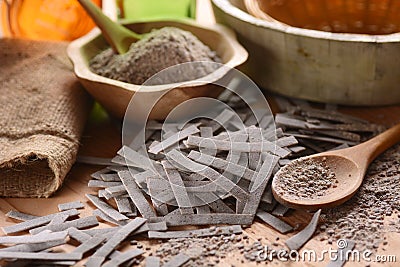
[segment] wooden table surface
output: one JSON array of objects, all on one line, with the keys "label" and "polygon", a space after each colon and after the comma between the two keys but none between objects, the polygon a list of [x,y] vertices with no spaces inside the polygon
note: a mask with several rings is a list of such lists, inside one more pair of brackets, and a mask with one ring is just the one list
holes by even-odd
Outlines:
[{"label": "wooden table surface", "polygon": [[[0,198],[0,226],[12,225],[17,222],[4,216],[10,210],[15,210],[36,215],[42,215],[57,212],[57,204],[78,200],[85,202],[85,209],[81,210],[82,216],[90,215],[94,207],[87,200],[84,195],[87,193],[97,194],[96,189],[87,187],[87,183],[90,178],[90,174],[104,167],[79,164],[75,164],[65,180],[63,187],[53,197],[46,199],[32,199]],[[104,157],[113,157],[121,145],[121,134],[115,124],[106,119],[102,121],[89,120],[81,141],[80,155]],[[367,119],[373,122],[384,124],[389,126],[394,124],[400,122],[400,106],[389,106],[391,107],[367,108],[339,108],[340,111]],[[265,240],[274,241],[277,236],[282,242],[295,233],[283,235],[275,231],[268,226],[257,220],[250,227],[244,230],[249,237],[251,241],[261,237]],[[378,252],[382,255],[396,255],[397,259],[397,263],[387,264],[384,266],[400,266],[400,233],[391,233],[387,235],[388,245],[385,246],[386,251],[383,251],[380,247]],[[283,219],[293,225],[300,224],[300,228],[304,227],[308,222],[311,216],[305,212],[299,211],[292,211]],[[218,266],[255,266],[257,264],[241,263],[242,255],[228,255]],[[329,245],[325,242],[320,241],[315,237],[303,247],[307,249],[312,249],[318,252],[331,247],[335,249],[336,245]],[[280,262],[274,261],[273,265],[292,266],[326,266],[327,260],[325,262],[313,263]],[[142,242],[145,246],[150,246],[154,249],[159,245],[154,241],[150,242],[142,238]],[[345,266],[366,266],[366,263],[349,263]],[[73,248],[71,245],[65,245],[60,248],[68,252]],[[101,223],[99,227],[107,227],[106,224]],[[374,263],[369,266],[383,266]],[[272,109],[276,111],[275,105],[272,105]]]}]

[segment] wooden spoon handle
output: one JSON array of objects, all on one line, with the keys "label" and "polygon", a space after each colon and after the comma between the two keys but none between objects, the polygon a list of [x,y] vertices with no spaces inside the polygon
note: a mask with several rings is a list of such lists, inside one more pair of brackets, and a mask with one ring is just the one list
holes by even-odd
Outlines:
[{"label": "wooden spoon handle", "polygon": [[105,15],[103,13],[91,0],[77,0],[94,21],[96,25],[100,28],[106,41],[110,44],[114,51],[120,54],[123,54],[128,51],[130,43],[132,43],[132,40],[140,40],[141,36],[127,29],[113,21]]},{"label": "wooden spoon handle", "polygon": [[355,159],[361,159],[357,161],[364,161],[368,165],[379,155],[392,146],[399,142],[400,142],[400,123],[382,133],[375,137],[355,147],[351,148],[352,152],[357,152],[357,155],[353,155]]}]

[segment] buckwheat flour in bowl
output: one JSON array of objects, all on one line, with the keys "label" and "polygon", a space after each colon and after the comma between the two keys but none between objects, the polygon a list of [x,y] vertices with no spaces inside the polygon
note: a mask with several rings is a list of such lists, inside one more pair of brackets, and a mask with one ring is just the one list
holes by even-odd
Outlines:
[{"label": "buckwheat flour in bowl", "polygon": [[[190,32],[173,27],[165,27],[158,30],[154,30],[147,34],[140,40],[132,44],[129,50],[126,54],[118,55],[110,47],[97,55],[89,62],[91,70],[97,74],[105,77],[133,84],[142,84],[153,75],[162,70],[171,66],[182,63],[197,61],[216,62],[220,63],[221,61],[217,54]],[[217,64],[196,64],[196,67],[190,68],[175,75],[171,75],[163,80],[158,80],[152,85],[171,83],[191,80],[206,76],[214,71]]]}]

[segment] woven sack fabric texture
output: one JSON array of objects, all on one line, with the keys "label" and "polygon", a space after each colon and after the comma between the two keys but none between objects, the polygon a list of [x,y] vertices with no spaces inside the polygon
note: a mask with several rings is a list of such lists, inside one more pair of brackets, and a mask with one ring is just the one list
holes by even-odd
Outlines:
[{"label": "woven sack fabric texture", "polygon": [[11,197],[48,197],[60,187],[65,177],[75,161],[79,146],[79,140],[85,124],[92,100],[80,85],[73,72],[72,66],[66,55],[67,43],[22,40],[14,39],[0,39],[0,185],[0,196]]}]

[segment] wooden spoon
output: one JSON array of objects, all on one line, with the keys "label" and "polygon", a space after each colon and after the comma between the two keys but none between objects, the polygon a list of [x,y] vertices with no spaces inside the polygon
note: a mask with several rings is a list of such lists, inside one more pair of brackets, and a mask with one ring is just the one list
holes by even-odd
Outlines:
[{"label": "wooden spoon", "polygon": [[[384,151],[400,141],[400,123],[368,141],[353,147],[334,151],[330,151],[317,154],[298,159],[290,163],[277,172],[272,183],[272,191],[274,196],[277,201],[291,208],[311,210],[330,208],[341,204],[350,199],[356,193],[362,182],[368,167],[373,160]],[[291,197],[287,194],[283,195],[277,188],[282,186],[281,175],[283,170],[301,159],[311,159],[318,162],[324,162],[335,174],[338,181],[335,188],[331,187],[326,190],[323,196],[314,196],[310,199]]]},{"label": "wooden spoon", "polygon": [[130,45],[143,37],[144,36],[133,32],[119,24],[113,21],[105,15],[103,13],[91,0],[78,0],[79,2],[100,29],[104,37],[109,44],[116,53],[122,54],[126,53],[129,49]]}]

